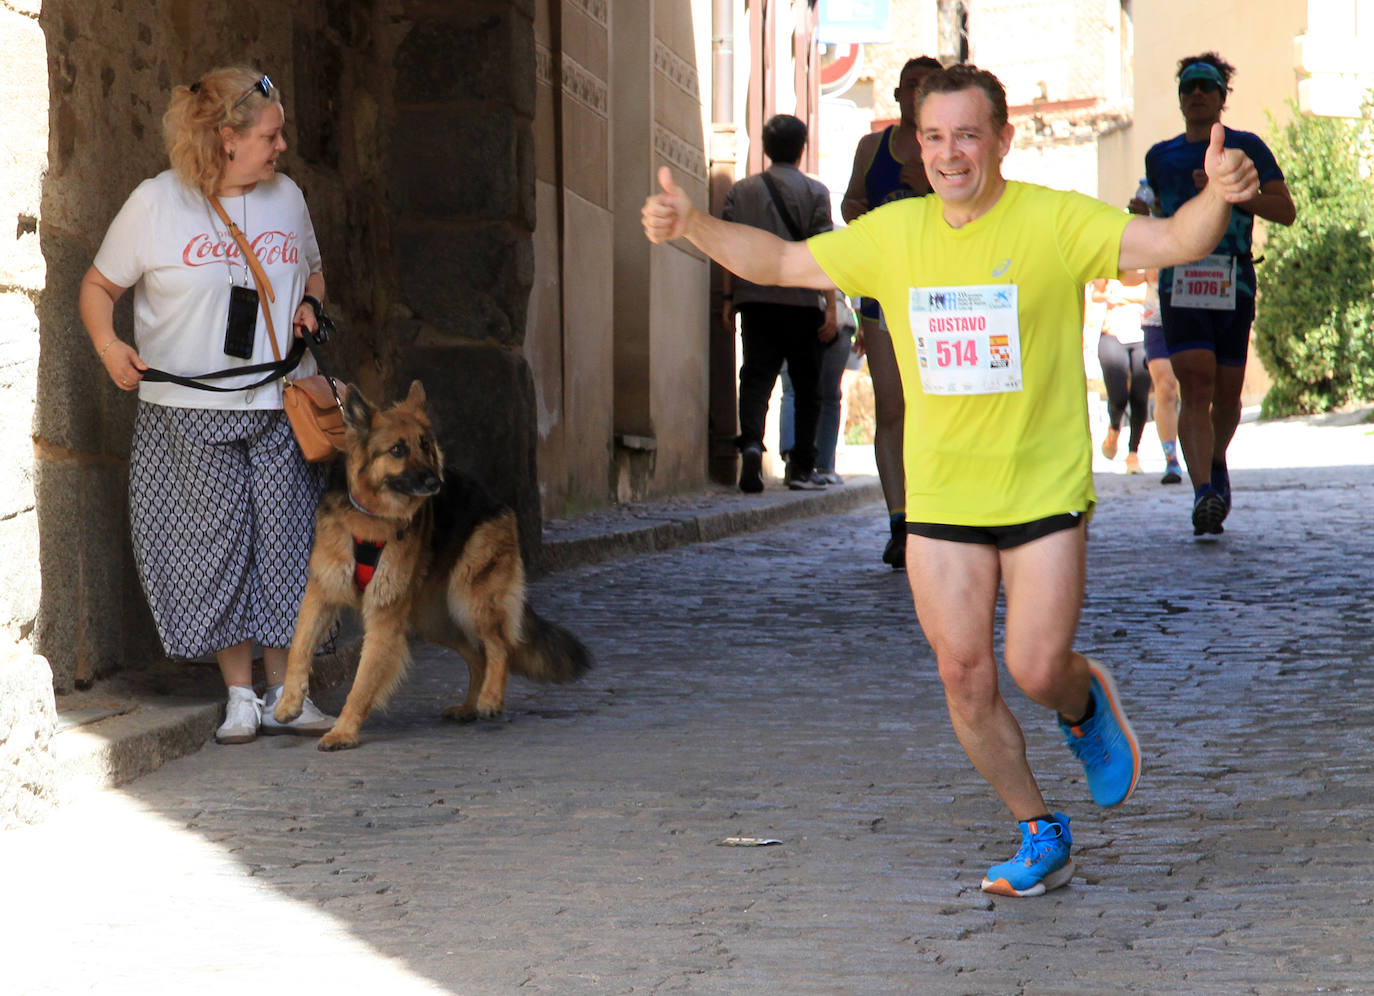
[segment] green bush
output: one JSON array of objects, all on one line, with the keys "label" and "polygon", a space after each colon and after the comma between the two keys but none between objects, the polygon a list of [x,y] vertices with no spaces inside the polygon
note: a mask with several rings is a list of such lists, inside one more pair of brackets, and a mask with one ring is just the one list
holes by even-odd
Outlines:
[{"label": "green bush", "polygon": [[1256,351],[1274,382],[1262,404],[1264,418],[1325,411],[1352,402],[1374,398],[1374,192],[1365,167],[1374,127],[1368,103],[1360,120],[1302,116],[1292,101],[1293,120],[1279,129],[1270,117],[1271,148],[1283,170],[1297,210],[1297,220],[1291,227],[1269,225],[1263,263],[1256,269],[1259,295],[1254,326]]}]

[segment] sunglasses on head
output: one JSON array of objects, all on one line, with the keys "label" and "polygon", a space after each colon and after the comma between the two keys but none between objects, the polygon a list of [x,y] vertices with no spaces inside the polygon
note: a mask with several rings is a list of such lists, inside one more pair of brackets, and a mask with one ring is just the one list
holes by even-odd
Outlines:
[{"label": "sunglasses on head", "polygon": [[1199,78],[1180,83],[1178,89],[1179,95],[1186,95],[1200,89],[1204,94],[1211,94],[1217,92],[1221,89],[1221,85],[1213,80],[1203,78]]},{"label": "sunglasses on head", "polygon": [[255,92],[259,93],[266,99],[270,99],[274,86],[271,80],[267,75],[263,75],[256,83],[243,93],[233,105],[233,109],[236,109]]}]

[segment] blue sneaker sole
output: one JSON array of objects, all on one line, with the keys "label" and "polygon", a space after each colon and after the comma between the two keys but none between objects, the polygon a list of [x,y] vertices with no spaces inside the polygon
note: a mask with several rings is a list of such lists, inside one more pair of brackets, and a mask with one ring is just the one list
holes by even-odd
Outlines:
[{"label": "blue sneaker sole", "polygon": [[985,877],[982,882],[982,892],[1014,898],[1026,898],[1038,896],[1067,884],[1073,876],[1074,868],[1073,860],[1071,857],[1064,865],[1048,874],[1029,888],[1017,890],[1004,877],[993,881]]},{"label": "blue sneaker sole", "polygon": [[1137,739],[1132,726],[1120,704],[1120,697],[1114,680],[1109,670],[1099,662],[1089,659],[1090,672],[1105,694],[1114,719],[1128,743],[1131,751],[1133,766],[1131,781],[1122,797],[1114,801],[1094,799],[1096,803],[1104,808],[1115,808],[1127,801],[1136,788],[1142,769],[1141,755]]}]

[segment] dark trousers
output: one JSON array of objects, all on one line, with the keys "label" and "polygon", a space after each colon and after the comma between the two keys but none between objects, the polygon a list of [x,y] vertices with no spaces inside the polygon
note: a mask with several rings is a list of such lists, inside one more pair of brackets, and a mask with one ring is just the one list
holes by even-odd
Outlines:
[{"label": "dark trousers", "polygon": [[820,361],[825,346],[816,338],[825,315],[821,309],[810,307],[762,303],[742,304],[739,309],[744,356],[740,374],[739,407],[740,434],[737,441],[741,449],[751,444],[763,447],[763,437],[769,399],[782,366],[786,360],[795,391],[795,443],[789,459],[793,477],[808,475],[813,470],[816,455],[815,440],[820,408]]},{"label": "dark trousers", "polygon": [[1122,344],[1114,335],[1102,334],[1099,339],[1098,354],[1108,398],[1108,411],[1111,428],[1120,430],[1123,415],[1129,403],[1130,415],[1130,428],[1128,452],[1137,452],[1148,416],[1149,396],[1152,384],[1146,363],[1145,343]]}]

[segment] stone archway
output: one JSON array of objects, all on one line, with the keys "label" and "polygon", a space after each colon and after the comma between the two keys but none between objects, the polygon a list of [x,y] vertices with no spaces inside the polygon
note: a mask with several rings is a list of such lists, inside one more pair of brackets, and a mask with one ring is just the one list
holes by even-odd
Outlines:
[{"label": "stone archway", "polygon": [[[290,172],[306,193],[323,250],[331,304],[344,330],[337,366],[375,398],[398,396],[413,377],[424,379],[451,462],[477,472],[518,511],[528,558],[538,551],[540,515],[535,468],[532,387],[522,348],[532,264],[533,176],[531,129],[534,69],[532,12],[527,2],[427,5],[400,0],[220,3],[209,0],[132,0],[111,4],[45,0],[36,16],[46,40],[48,144],[38,229],[46,273],[36,304],[39,349],[33,418],[36,527],[41,585],[32,645],[49,660],[58,693],[160,653],[133,569],[127,534],[125,486],[133,400],[106,384],[76,314],[76,290],[111,218],[135,183],[165,167],[159,124],[169,88],[215,64],[249,62],[269,71],[286,95]],[[115,327],[132,339],[131,307],[122,301]]]}]

